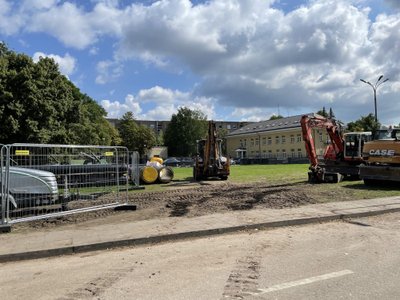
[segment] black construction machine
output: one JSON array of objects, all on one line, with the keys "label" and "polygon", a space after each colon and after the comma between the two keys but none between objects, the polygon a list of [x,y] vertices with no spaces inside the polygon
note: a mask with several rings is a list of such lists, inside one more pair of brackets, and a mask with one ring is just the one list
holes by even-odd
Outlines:
[{"label": "black construction machine", "polygon": [[193,177],[196,181],[205,179],[210,178],[219,178],[223,180],[227,179],[230,173],[230,160],[226,157],[222,156],[222,149],[221,151],[222,140],[218,138],[217,139],[216,126],[213,121],[209,121],[208,131],[207,138],[197,141],[197,154],[195,158],[195,162],[193,170]]}]

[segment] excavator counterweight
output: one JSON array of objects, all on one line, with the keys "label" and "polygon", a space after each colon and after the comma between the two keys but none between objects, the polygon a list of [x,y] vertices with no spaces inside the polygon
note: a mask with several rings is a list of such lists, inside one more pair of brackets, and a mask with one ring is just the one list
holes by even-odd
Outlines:
[{"label": "excavator counterweight", "polygon": [[379,135],[376,140],[366,143],[363,149],[363,156],[366,163],[360,169],[360,176],[366,185],[371,185],[389,182],[396,183],[400,182],[400,128],[390,128],[387,130],[380,130]]}]

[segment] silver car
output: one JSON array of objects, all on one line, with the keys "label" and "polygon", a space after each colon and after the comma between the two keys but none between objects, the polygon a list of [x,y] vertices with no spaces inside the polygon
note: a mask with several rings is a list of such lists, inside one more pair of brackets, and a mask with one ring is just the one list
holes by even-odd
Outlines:
[{"label": "silver car", "polygon": [[[10,167],[9,171],[9,191],[11,203],[16,207],[31,205],[48,204],[55,202],[58,198],[58,190],[56,178],[54,174],[50,172],[36,169],[14,167]],[[5,174],[3,170],[3,178]]]}]

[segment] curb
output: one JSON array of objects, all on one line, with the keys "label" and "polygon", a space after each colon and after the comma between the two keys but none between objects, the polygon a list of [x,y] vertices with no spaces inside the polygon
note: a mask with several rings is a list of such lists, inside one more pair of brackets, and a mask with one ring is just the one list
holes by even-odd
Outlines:
[{"label": "curb", "polygon": [[123,247],[145,245],[155,244],[165,242],[182,240],[192,238],[198,238],[251,230],[293,226],[310,224],[315,223],[321,223],[352,218],[357,218],[373,216],[396,212],[400,212],[400,207],[393,208],[371,211],[351,213],[344,213],[327,216],[300,218],[287,220],[241,225],[228,227],[184,232],[145,237],[103,242],[91,244],[65,247],[33,251],[6,254],[0,255],[0,263],[36,259],[75,254]]}]

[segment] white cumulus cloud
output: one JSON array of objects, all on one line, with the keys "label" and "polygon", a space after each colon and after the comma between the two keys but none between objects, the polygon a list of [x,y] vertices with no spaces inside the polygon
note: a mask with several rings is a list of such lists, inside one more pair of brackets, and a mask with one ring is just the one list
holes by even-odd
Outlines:
[{"label": "white cumulus cloud", "polygon": [[[184,106],[194,110],[199,110],[205,114],[210,119],[216,117],[215,108],[212,99],[194,96],[190,93],[185,93],[177,90],[173,91],[159,86],[152,87],[154,88],[140,90],[136,96],[131,94],[126,96],[123,102],[106,100],[102,100],[101,104],[108,113],[108,117],[119,118],[125,113],[129,111],[132,111],[137,119],[162,120],[170,120],[171,116],[177,112],[179,108]],[[144,112],[142,106],[150,104],[151,108]]]},{"label": "white cumulus cloud", "polygon": [[69,54],[68,53],[63,56],[64,57],[54,54],[46,54],[42,52],[38,52],[34,53],[33,58],[34,62],[38,62],[41,57],[45,58],[46,57],[52,58],[58,65],[61,73],[68,76],[72,74],[75,71],[76,67],[76,59]]},{"label": "white cumulus cloud", "polygon": [[[107,52],[100,49],[102,41],[106,39],[113,47],[109,57],[101,57],[97,65],[96,83],[105,84],[115,81],[127,72],[136,72],[122,68],[125,62],[133,61],[164,74],[190,71],[199,79],[193,86],[185,88],[189,93],[157,86],[154,82],[152,88],[140,90],[134,97],[140,107],[147,107],[151,103],[159,104],[147,116],[161,116],[161,111],[170,112],[182,105],[199,105],[209,113],[219,116],[206,108],[217,107],[255,111],[249,118],[257,119],[279,107],[285,110],[308,112],[331,106],[342,120],[354,120],[354,114],[366,115],[371,112],[371,91],[359,81],[360,77],[373,82],[381,73],[391,79],[379,90],[381,117],[393,121],[400,115],[400,107],[396,95],[400,80],[400,62],[397,57],[400,52],[400,13],[393,9],[372,17],[371,13],[378,0],[365,1],[351,0],[308,0],[290,11],[281,11],[277,1],[269,0],[215,0],[203,1],[175,0],[141,1],[93,0],[84,5],[77,1],[44,0],[24,1],[21,7],[10,1],[0,0],[0,34],[13,35],[20,31],[45,33],[55,38],[67,47],[84,50],[93,54]],[[384,0],[393,7],[399,9],[399,1]],[[108,105],[116,111],[123,110],[111,101]]]}]

